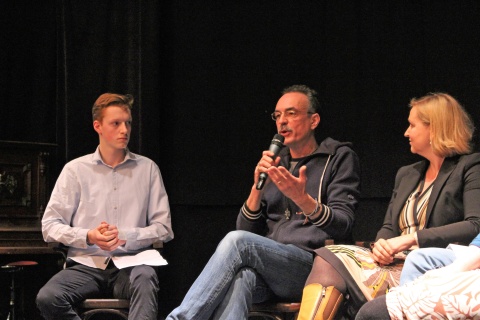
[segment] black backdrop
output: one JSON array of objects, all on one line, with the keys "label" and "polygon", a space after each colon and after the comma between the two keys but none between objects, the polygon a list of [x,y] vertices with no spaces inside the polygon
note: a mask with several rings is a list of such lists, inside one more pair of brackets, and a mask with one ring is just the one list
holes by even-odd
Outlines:
[{"label": "black backdrop", "polygon": [[97,96],[104,92],[132,93],[136,98],[131,150],[148,156],[159,163],[171,202],[176,239],[165,246],[165,254],[171,263],[166,269],[163,312],[167,312],[178,303],[224,234],[234,228],[236,215],[252,184],[253,167],[276,131],[270,115],[283,87],[302,82],[318,90],[325,108],[318,139],[328,136],[353,143],[362,163],[362,201],[354,237],[371,240],[380,226],[397,168],[415,160],[403,135],[407,122],[409,100],[432,91],[445,91],[458,98],[478,123],[480,119],[480,41],[479,37],[480,5],[479,1],[290,1],[286,0],[250,1],[47,0],[43,1],[7,0],[0,3],[0,140],[47,142],[58,144],[53,182],[65,162],[94,150],[98,140],[91,123],[90,108]]}]

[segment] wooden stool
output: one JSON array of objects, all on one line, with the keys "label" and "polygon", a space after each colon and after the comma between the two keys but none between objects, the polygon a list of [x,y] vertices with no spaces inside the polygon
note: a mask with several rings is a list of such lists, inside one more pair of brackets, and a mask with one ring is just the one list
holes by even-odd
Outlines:
[{"label": "wooden stool", "polygon": [[24,319],[24,312],[23,297],[19,300],[20,304],[19,312],[17,313],[18,308],[18,304],[16,300],[17,296],[16,287],[16,276],[23,272],[25,267],[36,266],[38,263],[34,261],[15,261],[17,262],[12,262],[5,265],[1,266],[1,271],[10,273],[11,277],[10,294],[10,310],[6,320],[17,320]]},{"label": "wooden stool", "polygon": [[279,320],[296,319],[297,316],[300,309],[300,303],[294,302],[268,302],[264,303],[254,304],[253,305],[249,313],[249,317],[265,317],[269,319],[275,320]]},{"label": "wooden stool", "polygon": [[96,319],[96,315],[104,317],[107,315],[111,315],[115,316],[115,319],[128,319],[128,314],[130,305],[130,301],[126,299],[87,299],[77,306],[77,310],[79,315],[83,320]]}]

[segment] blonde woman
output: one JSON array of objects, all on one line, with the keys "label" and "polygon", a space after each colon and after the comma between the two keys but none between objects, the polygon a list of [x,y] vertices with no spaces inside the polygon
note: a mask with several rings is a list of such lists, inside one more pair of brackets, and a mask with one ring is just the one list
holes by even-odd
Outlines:
[{"label": "blonde woman", "polygon": [[384,294],[390,289],[398,285],[403,264],[404,252],[420,247],[438,247],[445,248],[449,243],[458,242],[469,243],[480,231],[480,154],[471,154],[471,141],[474,129],[471,119],[460,104],[450,95],[443,93],[433,93],[418,99],[412,99],[410,103],[409,125],[405,133],[410,143],[411,152],[419,155],[426,159],[411,165],[400,168],[396,176],[394,189],[382,228],[378,231],[375,242],[371,249],[347,245],[334,245],[316,250],[315,261],[304,288],[299,319],[333,319],[339,308],[342,314],[352,318],[364,303]]}]

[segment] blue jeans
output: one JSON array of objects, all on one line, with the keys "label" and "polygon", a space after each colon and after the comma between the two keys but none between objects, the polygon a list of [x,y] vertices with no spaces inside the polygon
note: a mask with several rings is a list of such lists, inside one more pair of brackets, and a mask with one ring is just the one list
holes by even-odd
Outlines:
[{"label": "blue jeans", "polygon": [[180,306],[171,312],[166,319],[190,320],[223,319],[247,319],[249,309],[253,303],[265,301],[272,297],[300,301],[304,285],[312,266],[313,260],[312,254],[293,245],[286,245],[256,234],[244,231],[232,231],[222,240],[202,272],[190,288]]},{"label": "blue jeans", "polygon": [[428,271],[449,265],[454,261],[456,256],[452,250],[441,248],[421,248],[423,249],[412,250],[408,255],[402,270],[400,281],[400,286],[414,280]]},{"label": "blue jeans", "polygon": [[120,270],[114,267],[104,270],[93,268],[79,264],[73,263],[73,266],[67,268],[54,275],[40,290],[37,296],[36,302],[41,314],[45,319],[80,320],[73,307],[87,298],[96,298],[110,296],[117,298],[130,299],[129,319],[156,320],[158,309],[158,297],[159,286],[156,270],[152,266],[141,265]]}]

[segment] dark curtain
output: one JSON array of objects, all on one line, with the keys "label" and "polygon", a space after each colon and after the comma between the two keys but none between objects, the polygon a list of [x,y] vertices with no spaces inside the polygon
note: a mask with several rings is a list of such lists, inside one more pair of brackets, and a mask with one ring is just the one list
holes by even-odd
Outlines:
[{"label": "dark curtain", "polygon": [[340,140],[353,142],[362,164],[362,196],[366,198],[389,198],[395,174],[399,167],[417,160],[410,152],[407,139],[403,136],[407,123],[409,100],[432,91],[445,91],[457,97],[478,123],[480,95],[479,57],[480,51],[477,29],[480,13],[480,4],[475,1],[265,1],[219,2],[175,1],[172,6],[172,26],[164,31],[172,35],[173,53],[171,85],[173,89],[171,123],[171,145],[168,151],[172,161],[163,166],[168,174],[179,173],[169,178],[171,188],[170,193],[175,202],[197,204],[242,203],[252,184],[253,168],[275,132],[275,127],[269,116],[283,88],[294,83],[304,83],[317,89],[325,106],[319,137],[330,136]]},{"label": "dark curtain", "polygon": [[21,1],[1,1],[0,6],[0,124],[0,140],[44,142],[55,142],[56,115],[55,111],[56,77],[56,46],[55,33],[56,27],[55,14],[56,6],[54,1]]},{"label": "dark curtain", "polygon": [[142,152],[144,140],[151,141],[148,137],[157,136],[158,130],[148,127],[152,122],[147,120],[158,118],[158,108],[153,107],[152,102],[158,101],[155,95],[158,88],[158,60],[155,56],[158,50],[158,29],[151,27],[157,19],[157,8],[152,1],[79,1],[57,0],[57,35],[58,51],[57,86],[58,90],[57,111],[58,118],[57,141],[65,152],[64,159],[71,159],[92,151],[98,143],[97,135],[92,129],[91,107],[98,96],[105,92],[130,93],[136,98],[132,115],[134,123],[130,148],[135,152]]},{"label": "dark curtain", "polygon": [[201,2],[193,1],[63,0],[35,2],[21,0],[1,2],[2,31],[0,93],[2,97],[0,139],[58,143],[58,170],[69,160],[94,150],[99,141],[91,125],[90,107],[102,92],[132,93],[136,99],[131,149],[150,157],[160,165],[172,203],[188,205],[237,205],[243,202],[252,184],[253,169],[262,151],[267,148],[276,128],[269,117],[283,88],[294,83],[304,83],[318,89],[325,109],[318,138],[330,136],[340,140],[353,142],[362,162],[363,198],[389,198],[395,172],[399,167],[415,160],[403,135],[407,122],[409,100],[432,91],[446,91],[458,98],[477,121],[479,117],[479,43],[476,29],[480,16],[480,4],[475,1],[413,1],[395,2],[373,1],[253,1]]}]

